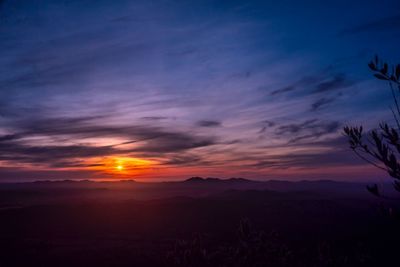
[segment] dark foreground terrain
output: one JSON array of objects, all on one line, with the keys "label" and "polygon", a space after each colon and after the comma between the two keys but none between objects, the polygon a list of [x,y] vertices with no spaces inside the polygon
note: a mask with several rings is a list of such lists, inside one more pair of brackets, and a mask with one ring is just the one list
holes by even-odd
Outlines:
[{"label": "dark foreground terrain", "polygon": [[43,182],[19,184],[4,184],[0,186],[0,266],[312,266],[399,266],[400,221],[396,214],[396,201],[380,200],[365,192],[364,185],[326,181],[293,183],[273,181],[267,182],[255,182],[242,179],[225,180],[193,178],[184,182],[166,183],[138,183],[133,181],[106,183],[83,181]]}]

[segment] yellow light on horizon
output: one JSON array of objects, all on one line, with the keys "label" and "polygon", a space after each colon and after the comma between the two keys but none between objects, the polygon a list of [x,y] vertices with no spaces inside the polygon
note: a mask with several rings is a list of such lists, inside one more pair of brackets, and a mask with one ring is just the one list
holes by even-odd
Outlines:
[{"label": "yellow light on horizon", "polygon": [[121,165],[117,165],[116,168],[118,171],[121,171],[125,168]]},{"label": "yellow light on horizon", "polygon": [[97,166],[94,166],[90,169],[101,172],[109,174],[119,178],[126,176],[131,178],[136,175],[140,175],[149,171],[152,169],[155,162],[151,160],[137,158],[133,157],[115,156],[93,159],[93,164]]}]

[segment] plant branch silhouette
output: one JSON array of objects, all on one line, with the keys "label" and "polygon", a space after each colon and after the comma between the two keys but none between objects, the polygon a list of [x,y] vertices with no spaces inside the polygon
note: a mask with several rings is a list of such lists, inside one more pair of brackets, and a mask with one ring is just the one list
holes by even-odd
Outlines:
[{"label": "plant branch silhouette", "polygon": [[[348,126],[344,127],[344,133],[348,138],[349,144],[354,153],[363,160],[376,167],[388,173],[393,179],[393,185],[396,191],[400,192],[400,118],[400,108],[399,104],[400,90],[400,64],[393,66],[389,72],[389,65],[385,62],[383,62],[376,56],[368,65],[377,79],[388,82],[391,93],[393,99],[394,105],[391,109],[397,127],[390,126],[386,123],[381,123],[378,128],[364,134],[362,126]],[[383,197],[377,184],[367,186],[368,191],[376,196]]]}]

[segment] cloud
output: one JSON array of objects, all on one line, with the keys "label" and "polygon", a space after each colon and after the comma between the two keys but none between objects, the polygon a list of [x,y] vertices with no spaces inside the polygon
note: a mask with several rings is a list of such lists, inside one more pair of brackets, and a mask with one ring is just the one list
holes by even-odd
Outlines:
[{"label": "cloud", "polygon": [[344,74],[337,74],[336,76],[331,79],[327,81],[322,82],[318,84],[317,84],[316,88],[314,92],[316,93],[320,93],[324,92],[337,90],[351,86],[355,83],[353,82],[348,80]]},{"label": "cloud", "polygon": [[282,137],[288,138],[289,143],[294,143],[300,141],[311,139],[317,139],[322,136],[334,133],[338,130],[341,125],[341,123],[337,121],[321,121],[317,119],[311,119],[298,123],[294,123],[282,125],[275,129],[275,135]]},{"label": "cloud", "polygon": [[[258,169],[279,169],[302,168],[312,168],[350,166],[364,166],[367,164],[358,158],[351,150],[348,146],[348,139],[344,136],[340,135],[322,139],[315,139],[311,138],[307,140],[302,140],[302,142],[291,142],[283,146],[290,151],[290,153],[286,153],[266,155],[262,158],[259,157],[253,158],[254,163],[249,164],[250,167]],[[269,146],[265,146],[264,149],[271,150],[283,147],[280,145],[277,146],[271,145]]]},{"label": "cloud", "polygon": [[262,160],[250,165],[250,167],[258,169],[279,169],[302,168],[311,168],[315,167],[315,162],[318,158],[318,167],[329,167],[350,166],[365,165],[366,163],[362,161],[354,155],[348,150],[344,149],[332,149],[330,150],[325,150],[320,152],[296,153],[292,153],[287,155],[267,156],[266,159]]},{"label": "cloud", "polygon": [[27,163],[43,165],[54,167],[70,167],[77,164],[72,164],[72,162],[76,162],[76,159],[86,159],[91,157],[108,156],[117,154],[119,151],[109,146],[98,146],[76,145],[47,145],[37,146],[24,144],[16,141],[4,141],[0,143],[0,148],[2,152],[0,160],[5,161],[11,161],[15,163]]},{"label": "cloud", "polygon": [[271,92],[270,95],[276,95],[294,91],[294,90],[303,88],[304,87],[308,87],[316,83],[322,79],[324,78],[320,75],[307,75],[300,78],[300,79],[293,83],[285,87]]},{"label": "cloud", "polygon": [[332,97],[330,98],[326,98],[325,97],[318,99],[318,100],[311,104],[311,111],[316,111],[331,103],[336,99]]},{"label": "cloud", "polygon": [[204,163],[203,158],[197,155],[186,154],[182,155],[180,154],[176,154],[178,155],[173,155],[169,156],[167,161],[162,164],[169,165],[188,166],[195,166],[199,164],[204,165],[205,165],[205,161]]},{"label": "cloud", "polygon": [[174,132],[166,132],[162,130],[152,129],[147,129],[139,134],[140,137],[148,141],[138,147],[131,150],[136,152],[157,153],[167,153],[184,151],[196,148],[204,147],[209,146],[216,144],[215,138],[210,137],[200,137],[192,135],[186,133]]},{"label": "cloud", "polygon": [[294,96],[301,97],[307,95],[311,95],[321,93],[337,91],[338,90],[349,87],[355,84],[355,82],[348,79],[344,73],[328,73],[322,72],[315,75],[310,75],[304,76],[295,82],[281,89],[276,90],[271,92],[270,95],[273,96],[281,94],[288,93],[296,91],[298,93]]},{"label": "cloud", "polygon": [[0,179],[3,181],[9,181],[13,182],[17,181],[19,182],[23,181],[42,180],[54,180],[77,179],[83,179],[102,178],[106,175],[104,173],[100,174],[91,170],[62,170],[58,169],[46,170],[24,169],[18,168],[0,168]]},{"label": "cloud", "polygon": [[[243,6],[232,0],[217,6],[206,1],[192,4],[144,1],[70,1],[66,3],[43,0],[35,4],[14,5],[10,0],[3,8],[0,67],[0,145],[4,152],[0,158],[1,164],[15,167],[21,163],[44,164],[55,168],[89,166],[79,158],[113,155],[150,158],[168,166],[193,167],[211,166],[216,162],[221,165],[220,173],[231,169],[232,165],[244,166],[243,157],[253,164],[276,166],[285,161],[285,157],[268,159],[268,153],[292,155],[291,147],[308,151],[317,149],[313,144],[335,136],[345,115],[356,109],[353,102],[351,108],[340,110],[337,105],[330,105],[343,89],[353,85],[351,73],[362,79],[363,57],[337,64],[337,58],[348,58],[357,54],[362,47],[367,53],[377,44],[353,39],[346,41],[329,38],[331,31],[338,32],[337,17],[324,16],[321,23],[314,28],[316,16],[328,11],[327,7],[318,5],[318,12],[311,14],[300,4],[282,6],[282,15],[278,18],[273,14],[277,4],[253,3]],[[397,16],[365,24],[353,29],[353,33],[397,27]],[[367,16],[360,11],[357,17],[343,16],[342,26],[367,21]],[[375,41],[386,51],[392,42],[380,39]],[[298,29],[311,29],[310,38],[305,38]],[[354,63],[360,64],[360,74],[348,66]],[[370,93],[362,104],[367,106],[373,99]],[[255,10],[263,13],[258,16],[247,16]],[[324,111],[319,120],[314,111]],[[334,68],[325,68],[334,62]],[[292,8],[299,11],[293,16]],[[318,167],[318,157],[313,163]]]},{"label": "cloud", "polygon": [[306,130],[313,126],[319,120],[315,119],[311,119],[300,123],[295,123],[283,125],[279,126],[276,131],[276,134],[280,135],[285,134],[296,134],[301,131]]},{"label": "cloud", "polygon": [[296,89],[296,87],[294,86],[289,86],[276,90],[273,91],[269,94],[271,95],[275,95],[284,93],[292,91]]},{"label": "cloud", "polygon": [[149,116],[147,117],[143,117],[140,119],[144,120],[153,121],[157,121],[169,119],[168,117],[162,116]]},{"label": "cloud", "polygon": [[290,167],[286,164],[284,164],[281,160],[277,159],[273,160],[273,159],[269,160],[262,160],[258,161],[255,163],[250,164],[249,167],[259,169],[263,169],[267,168],[268,169],[273,168],[286,169]]},{"label": "cloud", "polygon": [[266,132],[267,128],[270,128],[275,126],[276,124],[276,122],[268,120],[264,120],[263,122],[262,120],[262,125],[263,125],[261,129],[260,129],[258,133],[261,133],[259,134]]},{"label": "cloud", "polygon": [[392,16],[383,18],[376,20],[370,21],[366,23],[361,24],[355,27],[346,29],[341,32],[341,34],[357,34],[361,33],[378,32],[399,31],[400,29],[400,15],[394,15],[396,16]]},{"label": "cloud", "polygon": [[268,127],[272,127],[276,125],[276,122],[269,120],[264,120],[262,123],[266,125]]},{"label": "cloud", "polygon": [[201,120],[197,122],[196,125],[202,127],[216,127],[221,126],[221,122],[212,120]]},{"label": "cloud", "polygon": [[[65,161],[69,164],[76,159],[85,158],[117,155],[135,153],[145,153],[149,155],[161,155],[164,153],[175,153],[188,151],[192,149],[209,146],[216,144],[215,138],[207,136],[203,136],[164,129],[160,127],[142,125],[130,126],[101,126],[96,123],[101,117],[83,117],[81,118],[48,118],[38,119],[34,121],[19,121],[14,125],[16,133],[0,136],[0,148],[2,152],[0,159],[2,160],[31,163],[48,163],[54,166],[65,165]],[[114,137],[130,140],[119,144],[112,144],[105,146],[81,144],[89,138],[103,138],[106,137]],[[54,140],[59,140],[60,138],[66,140],[68,144],[73,143],[73,145],[54,145]],[[29,139],[38,137],[48,141],[41,141],[39,145],[34,142],[29,141]],[[129,149],[120,147],[121,145],[135,143],[134,147]]]}]

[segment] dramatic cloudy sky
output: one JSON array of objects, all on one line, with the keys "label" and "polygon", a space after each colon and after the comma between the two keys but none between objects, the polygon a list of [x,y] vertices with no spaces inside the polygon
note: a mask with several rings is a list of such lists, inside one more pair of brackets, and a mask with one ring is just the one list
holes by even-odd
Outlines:
[{"label": "dramatic cloudy sky", "polygon": [[336,179],[347,180],[374,179],[385,175],[368,167],[351,154],[341,133],[344,124],[362,124],[372,128],[379,121],[390,118],[389,91],[384,83],[374,80],[366,64],[376,54],[393,63],[400,63],[400,5],[398,1],[212,1],[162,0],[158,1],[52,0],[8,0],[0,2],[0,181],[18,181],[34,179],[82,179],[89,178],[118,179],[129,178],[147,180],[180,179],[192,176],[239,177],[262,179]]}]

